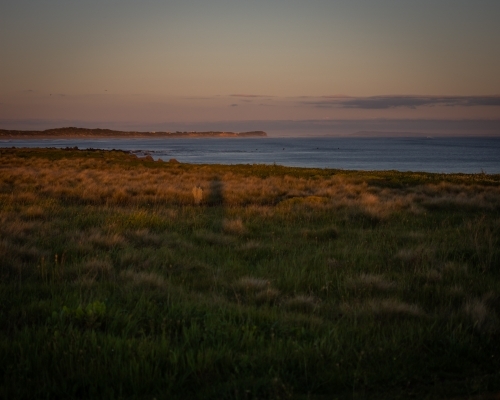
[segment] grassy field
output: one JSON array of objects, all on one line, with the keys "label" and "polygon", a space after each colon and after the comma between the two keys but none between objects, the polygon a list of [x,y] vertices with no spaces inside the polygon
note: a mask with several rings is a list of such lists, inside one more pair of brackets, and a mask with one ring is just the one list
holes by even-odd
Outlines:
[{"label": "grassy field", "polygon": [[450,175],[419,173],[341,171],[256,165],[224,166],[157,162],[120,152],[37,149],[0,149],[0,399],[66,398],[208,399],[459,398],[500,392],[500,175]]}]

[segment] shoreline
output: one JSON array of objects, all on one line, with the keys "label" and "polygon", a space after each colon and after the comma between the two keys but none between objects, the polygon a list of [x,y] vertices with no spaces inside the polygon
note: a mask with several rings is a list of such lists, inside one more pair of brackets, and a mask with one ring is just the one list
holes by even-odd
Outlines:
[{"label": "shoreline", "polygon": [[497,185],[500,181],[500,173],[474,172],[455,172],[409,171],[402,171],[391,169],[376,170],[350,169],[327,167],[297,166],[272,163],[237,163],[233,164],[217,163],[198,163],[179,161],[173,156],[169,159],[153,158],[155,150],[135,150],[88,148],[81,148],[77,146],[57,147],[0,147],[0,157],[10,154],[23,153],[32,157],[38,157],[49,154],[68,154],[63,158],[82,157],[91,154],[97,154],[102,153],[101,157],[110,157],[115,153],[122,153],[132,157],[133,161],[145,162],[151,165],[163,166],[173,164],[181,165],[185,168],[194,168],[207,167],[222,170],[226,172],[232,169],[251,169],[255,167],[266,168],[275,172],[279,170],[293,175],[299,171],[309,178],[315,175],[333,174],[368,179],[394,177],[405,177],[411,181],[417,180],[426,183],[454,178],[461,181],[473,178],[475,182],[481,182],[490,185]]}]

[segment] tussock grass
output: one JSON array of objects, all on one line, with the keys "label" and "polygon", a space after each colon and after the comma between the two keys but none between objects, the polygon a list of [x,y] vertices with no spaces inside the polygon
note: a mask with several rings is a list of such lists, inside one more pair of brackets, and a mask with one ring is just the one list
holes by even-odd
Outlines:
[{"label": "tussock grass", "polygon": [[336,227],[332,226],[333,227],[327,227],[313,230],[307,229],[302,232],[304,238],[308,239],[319,240],[330,240],[335,239],[339,236],[338,230]]},{"label": "tussock grass", "polygon": [[360,290],[369,290],[388,291],[393,290],[397,287],[395,283],[387,280],[384,276],[375,274],[369,274],[363,273],[356,278],[350,280],[349,285],[355,289]]},{"label": "tussock grass", "polygon": [[254,251],[259,249],[263,246],[257,241],[255,240],[249,240],[240,246],[240,249],[244,251]]},{"label": "tussock grass", "polygon": [[268,287],[263,290],[259,291],[255,294],[255,299],[258,304],[264,303],[267,304],[273,304],[278,302],[280,295],[280,291],[271,287]]},{"label": "tussock grass", "polygon": [[236,219],[223,219],[222,224],[222,228],[224,232],[231,234],[239,235],[244,234],[246,230],[240,217]]},{"label": "tussock grass", "polygon": [[340,307],[341,311],[346,314],[366,316],[370,317],[393,318],[416,317],[422,317],[426,315],[417,304],[409,304],[396,299],[387,299],[385,300],[371,300],[364,303],[344,304]]},{"label": "tussock grass", "polygon": [[249,304],[264,305],[276,305],[280,300],[281,291],[273,288],[270,281],[265,279],[252,277],[248,276],[244,276],[232,284],[232,289],[234,292],[235,301],[239,303],[244,302]]},{"label": "tussock grass", "polygon": [[193,195],[194,199],[194,203],[198,205],[199,204],[200,204],[203,199],[203,189],[200,187],[194,187],[192,190]]},{"label": "tussock grass", "polygon": [[162,237],[158,234],[152,233],[147,229],[140,229],[126,232],[126,235],[132,243],[133,243],[138,247],[146,246],[150,246],[157,247],[161,245],[163,241]]},{"label": "tussock grass", "polygon": [[125,270],[120,273],[120,278],[124,280],[126,283],[130,283],[136,286],[147,288],[160,289],[164,289],[167,287],[167,283],[165,279],[160,275],[154,272],[137,272],[130,270]]},{"label": "tussock grass", "polygon": [[108,234],[103,233],[98,231],[95,231],[90,234],[87,239],[94,246],[102,248],[106,250],[112,249],[112,248],[121,246],[125,244],[125,239],[121,235],[116,233]]},{"label": "tussock grass", "polygon": [[313,312],[319,305],[319,300],[313,296],[307,295],[298,295],[284,301],[284,306],[290,310],[302,312]]},{"label": "tussock grass", "polygon": [[204,229],[202,230],[198,230],[194,232],[194,238],[201,242],[212,245],[221,246],[227,246],[234,243],[234,239],[230,236],[209,231]]},{"label": "tussock grass", "polygon": [[44,209],[42,207],[38,206],[29,206],[23,213],[24,217],[29,220],[34,219],[41,219],[44,217],[45,213]]},{"label": "tussock grass", "polygon": [[[323,170],[254,165],[224,166],[153,162],[122,152],[59,150],[0,149],[0,398],[228,398],[452,398],[500,391],[498,366],[500,317],[500,176]],[[202,189],[201,200],[197,202],[193,188]]]},{"label": "tussock grass", "polygon": [[399,250],[393,257],[398,261],[400,261],[403,266],[407,267],[412,268],[416,271],[420,269],[425,265],[428,265],[432,263],[434,259],[434,251],[432,248],[428,248],[422,246],[415,248],[407,248]]},{"label": "tussock grass", "polygon": [[268,280],[246,276],[240,279],[235,283],[235,287],[241,290],[248,291],[261,291],[266,288],[271,284]]},{"label": "tussock grass", "polygon": [[463,308],[463,313],[467,321],[472,324],[473,329],[482,334],[495,334],[500,332],[500,319],[498,314],[498,310],[495,309],[500,297],[493,292],[483,294],[482,298],[471,298],[466,301]]}]

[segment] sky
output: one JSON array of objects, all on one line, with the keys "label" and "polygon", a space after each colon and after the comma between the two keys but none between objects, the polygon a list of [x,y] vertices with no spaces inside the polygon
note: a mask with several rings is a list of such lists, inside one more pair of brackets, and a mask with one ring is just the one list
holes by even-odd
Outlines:
[{"label": "sky", "polygon": [[397,130],[454,130],[458,120],[466,120],[472,134],[487,124],[490,133],[500,129],[500,2],[496,0],[353,0],[345,1],[323,0],[187,0],[179,1],[141,0],[37,0],[0,1],[0,129],[40,129],[71,125],[143,130],[216,129],[227,130],[266,129],[279,134],[313,134],[316,126],[323,125],[322,134],[339,134],[359,130],[379,130],[382,123]]}]

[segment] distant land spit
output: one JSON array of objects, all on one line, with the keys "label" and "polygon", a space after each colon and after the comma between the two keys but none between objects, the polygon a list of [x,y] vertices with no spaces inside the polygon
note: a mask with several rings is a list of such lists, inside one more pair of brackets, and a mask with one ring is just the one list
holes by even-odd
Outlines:
[{"label": "distant land spit", "polygon": [[161,132],[157,131],[149,132],[127,131],[119,131],[107,129],[92,129],[72,127],[62,127],[64,128],[49,129],[41,131],[21,130],[8,130],[0,129],[0,138],[33,139],[37,138],[41,139],[48,138],[83,138],[87,137],[92,138],[137,138],[141,137],[156,138],[218,138],[222,137],[226,138],[235,137],[267,137],[267,133],[263,131],[239,132],[240,133],[216,131],[196,132]]}]

